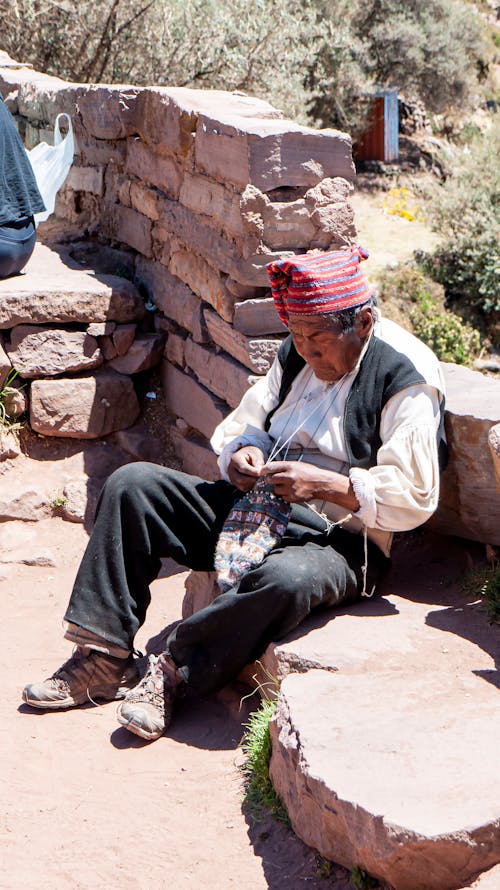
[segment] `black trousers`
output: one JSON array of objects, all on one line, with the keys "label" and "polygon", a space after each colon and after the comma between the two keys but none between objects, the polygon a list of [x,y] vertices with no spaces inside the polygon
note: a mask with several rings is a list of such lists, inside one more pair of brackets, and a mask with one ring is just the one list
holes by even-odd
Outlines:
[{"label": "black trousers", "polygon": [[[134,463],[118,469],[108,480],[100,497],[95,525],[78,572],[65,618],[123,647],[132,648],[136,632],[143,623],[150,600],[149,584],[158,576],[162,557],[168,556],[194,570],[212,571],[215,546],[226,515],[242,493],[225,481],[210,482],[150,463]],[[294,504],[288,529],[279,547],[270,552],[261,565],[249,571],[233,589],[216,597],[212,604],[179,623],[168,639],[168,650],[179,667],[188,691],[199,694],[214,691],[233,679],[245,665],[259,656],[270,642],[286,635],[315,607],[352,602],[359,598],[362,586],[363,538],[337,527],[327,536],[322,519],[306,507]],[[375,545],[369,545],[369,590],[391,563]]]}]

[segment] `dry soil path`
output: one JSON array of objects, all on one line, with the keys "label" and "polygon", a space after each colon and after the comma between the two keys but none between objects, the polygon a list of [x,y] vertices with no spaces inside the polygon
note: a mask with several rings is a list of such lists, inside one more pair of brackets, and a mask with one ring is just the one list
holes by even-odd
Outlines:
[{"label": "dry soil path", "polygon": [[[239,890],[322,888],[345,890],[351,886],[343,869],[333,868],[329,878],[320,879],[318,858],[284,827],[270,820],[255,824],[246,818],[242,809],[241,748],[242,725],[248,717],[250,702],[240,709],[241,686],[227,689],[217,697],[190,708],[181,708],[170,734],[153,744],[144,743],[116,724],[114,703],[53,714],[33,711],[19,703],[23,684],[48,675],[71,653],[62,638],[61,623],[69,591],[87,536],[83,526],[54,517],[30,523],[12,522],[0,524],[0,580],[3,634],[0,669],[3,682],[0,715],[3,785],[0,827],[1,890],[115,890],[149,890],[153,888]],[[153,603],[137,643],[143,650],[150,636],[179,617],[185,573],[172,563],[154,586]],[[56,490],[65,460],[40,463],[40,482]],[[25,565],[16,561],[25,558],[54,565]],[[1,487],[8,486],[9,473],[0,478]],[[24,464],[22,474],[34,471]]]}]

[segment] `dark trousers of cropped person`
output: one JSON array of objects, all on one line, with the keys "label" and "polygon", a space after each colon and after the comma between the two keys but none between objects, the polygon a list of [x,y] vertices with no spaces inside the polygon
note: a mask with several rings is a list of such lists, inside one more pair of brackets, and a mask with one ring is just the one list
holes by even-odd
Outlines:
[{"label": "dark trousers of cropped person", "polygon": [[[194,570],[211,571],[217,539],[229,510],[242,493],[225,481],[210,482],[150,463],[136,463],[122,467],[109,478],[100,497],[95,525],[76,578],[65,619],[125,649],[132,649],[136,632],[144,621],[150,600],[149,585],[159,574],[161,558],[169,557]],[[210,605],[179,623],[168,638],[167,648],[178,666],[187,692],[196,694],[213,692],[235,678],[246,664],[256,659],[270,642],[288,634],[317,606],[332,606],[357,600],[362,589],[363,539],[338,527],[327,536],[323,519],[306,507],[294,504],[288,528],[280,546],[270,552],[261,565],[247,572],[236,587],[216,597]],[[390,562],[374,544],[369,546],[367,589],[371,589]]]},{"label": "dark trousers of cropped person", "polygon": [[5,223],[0,226],[0,279],[6,278],[19,273],[27,263],[33,252],[36,241],[36,231],[33,217],[28,217],[19,220]]}]

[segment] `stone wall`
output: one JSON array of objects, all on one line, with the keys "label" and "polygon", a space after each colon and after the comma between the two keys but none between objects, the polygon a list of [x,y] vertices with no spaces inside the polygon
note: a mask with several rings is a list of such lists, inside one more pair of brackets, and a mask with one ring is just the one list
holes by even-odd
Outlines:
[{"label": "stone wall", "polygon": [[127,252],[127,263],[131,263],[133,281],[146,296],[155,331],[167,334],[161,369],[166,405],[176,418],[176,446],[185,468],[213,477],[217,471],[207,441],[216,423],[238,402],[254,376],[267,372],[284,330],[273,309],[265,265],[274,258],[315,248],[327,249],[354,239],[353,213],[348,201],[354,175],[350,137],[335,130],[314,130],[284,119],[281,113],[266,102],[239,94],[174,88],[139,88],[131,86],[93,86],[72,84],[35,72],[0,55],[0,88],[29,147],[47,138],[58,111],[71,114],[76,138],[76,161],[56,203],[56,215],[40,227],[41,238],[73,240],[92,237]]},{"label": "stone wall", "polygon": [[[57,112],[71,113],[76,137],[76,160],[56,205],[56,215],[40,227],[41,238],[68,242],[62,255],[67,268],[92,242],[100,247],[92,254],[101,267],[99,294],[89,293],[88,282],[70,297],[64,290],[51,305],[43,286],[8,302],[0,284],[0,322],[8,355],[0,350],[0,383],[14,361],[35,381],[31,408],[32,426],[43,434],[81,437],[92,410],[89,436],[102,435],[132,424],[139,411],[131,386],[136,374],[160,360],[166,404],[176,420],[173,439],[185,469],[213,479],[218,473],[208,440],[216,424],[239,400],[253,378],[267,372],[284,331],[272,306],[265,266],[272,258],[315,248],[327,249],[356,238],[349,198],[354,174],[349,136],[334,130],[313,130],[284,119],[279,111],[261,100],[220,91],[71,84],[33,71],[0,53],[0,89],[29,147],[50,136]],[[451,457],[443,478],[441,504],[433,523],[440,531],[500,545],[500,501],[495,483],[495,450],[488,445],[488,434],[500,421],[500,382],[449,364],[443,367],[448,385],[446,425]],[[60,329],[65,332],[66,365],[54,364]],[[129,411],[106,408],[115,399]],[[131,280],[123,282],[108,273],[117,271]]]}]

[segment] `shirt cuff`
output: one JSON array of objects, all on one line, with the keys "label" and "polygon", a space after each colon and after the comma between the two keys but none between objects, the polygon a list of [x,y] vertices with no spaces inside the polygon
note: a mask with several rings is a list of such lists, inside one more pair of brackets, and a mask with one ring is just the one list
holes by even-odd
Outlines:
[{"label": "shirt cuff", "polygon": [[350,470],[349,476],[356,497],[360,505],[359,509],[354,514],[363,524],[366,528],[374,528],[376,524],[377,508],[375,493],[375,481],[369,471],[355,467]]}]

